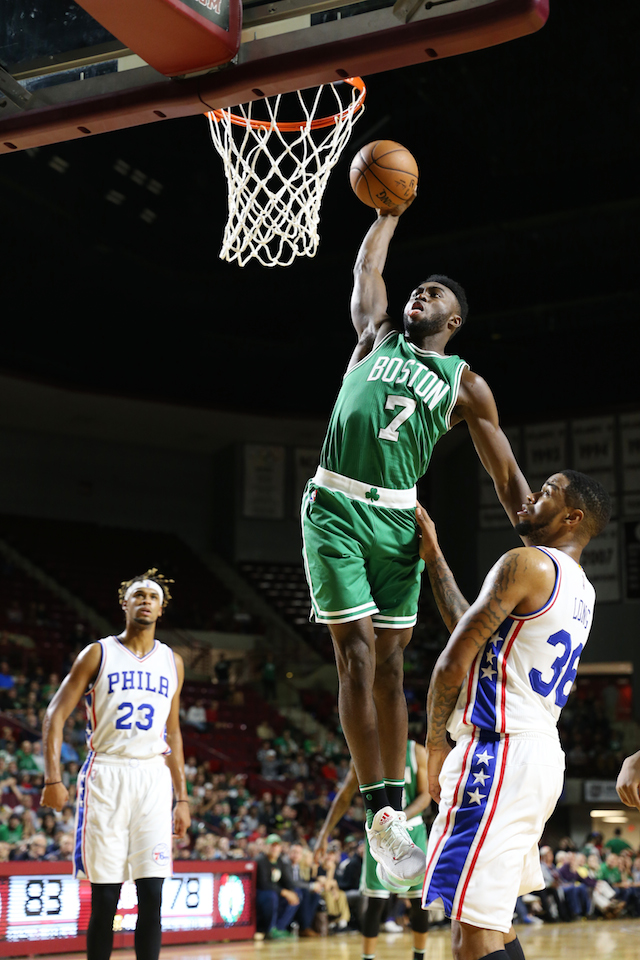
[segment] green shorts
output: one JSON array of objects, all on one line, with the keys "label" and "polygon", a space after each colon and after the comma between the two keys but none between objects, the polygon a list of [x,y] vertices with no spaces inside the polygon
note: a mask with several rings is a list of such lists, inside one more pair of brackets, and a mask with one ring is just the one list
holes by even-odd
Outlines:
[{"label": "green shorts", "polygon": [[312,619],[322,624],[344,623],[370,616],[374,625],[380,628],[410,628],[416,624],[421,579],[424,563],[420,558],[414,509],[396,509],[377,507],[348,497],[344,494],[309,482],[303,497],[302,516],[303,555],[312,604]]},{"label": "green shorts", "polygon": [[[370,854],[368,841],[365,839],[365,854],[363,860],[360,884],[360,895],[379,899],[388,899],[391,895],[390,891],[383,887],[376,874],[376,862]],[[425,825],[421,822],[412,827],[407,827],[414,843],[426,853],[427,847],[427,833]],[[424,878],[422,877],[412,885],[406,893],[399,894],[399,898],[416,899],[421,898]]]}]

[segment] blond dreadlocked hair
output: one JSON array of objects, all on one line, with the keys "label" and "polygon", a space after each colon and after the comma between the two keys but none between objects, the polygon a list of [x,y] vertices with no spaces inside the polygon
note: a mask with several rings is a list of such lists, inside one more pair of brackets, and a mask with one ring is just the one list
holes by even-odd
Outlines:
[{"label": "blond dreadlocked hair", "polygon": [[164,610],[172,598],[168,585],[174,583],[174,580],[166,578],[159,572],[157,568],[151,568],[143,574],[136,576],[129,580],[121,582],[118,593],[119,601],[121,607],[124,600],[126,592],[133,583],[147,579],[157,583],[162,589],[164,598],[162,606]]}]

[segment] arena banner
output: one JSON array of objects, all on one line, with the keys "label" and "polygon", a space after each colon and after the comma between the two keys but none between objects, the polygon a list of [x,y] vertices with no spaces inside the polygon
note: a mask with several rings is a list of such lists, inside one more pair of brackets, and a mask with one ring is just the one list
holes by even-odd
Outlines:
[{"label": "arena banner", "polygon": [[244,487],[243,512],[245,517],[256,519],[283,520],[285,516],[285,472],[286,450],[284,446],[270,445],[246,444],[244,448]]},{"label": "arena banner", "polygon": [[640,516],[640,412],[621,415],[620,420],[620,439],[622,474],[622,513],[628,517]]},{"label": "arena banner", "polygon": [[572,461],[573,468],[591,476],[600,482],[611,497],[613,516],[618,514],[618,506],[616,496],[617,488],[615,462],[616,425],[614,416],[607,416],[572,421],[573,456]]},{"label": "arena banner", "polygon": [[596,592],[597,603],[621,600],[621,582],[619,555],[619,525],[617,521],[611,521],[602,533],[596,538],[590,541],[582,554],[581,563]]},{"label": "arena banner", "polygon": [[568,457],[568,424],[564,420],[550,423],[526,426],[524,433],[524,461],[521,465],[533,491],[539,490],[546,479],[553,474],[569,466]]}]

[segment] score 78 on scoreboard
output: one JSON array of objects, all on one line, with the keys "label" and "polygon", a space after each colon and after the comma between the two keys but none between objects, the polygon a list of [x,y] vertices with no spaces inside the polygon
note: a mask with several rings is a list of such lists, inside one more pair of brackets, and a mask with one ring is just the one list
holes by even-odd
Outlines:
[{"label": "score 78 on scoreboard", "polygon": [[[0,957],[81,951],[85,949],[85,938],[91,910],[91,884],[86,880],[76,880],[71,876],[71,863],[39,862],[0,863]],[[161,913],[163,944],[245,939],[251,939],[255,931],[255,864],[250,861],[174,861],[173,875],[164,881]],[[137,918],[137,901],[135,883],[123,883],[114,921],[114,947],[131,947]]]}]

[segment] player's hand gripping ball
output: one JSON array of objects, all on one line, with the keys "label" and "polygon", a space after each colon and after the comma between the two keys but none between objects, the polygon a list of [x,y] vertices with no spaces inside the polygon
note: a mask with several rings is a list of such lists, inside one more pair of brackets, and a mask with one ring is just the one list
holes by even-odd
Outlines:
[{"label": "player's hand gripping ball", "polygon": [[410,152],[399,143],[388,140],[376,140],[361,148],[352,161],[350,171],[351,186],[359,200],[371,207],[385,209],[390,209],[405,203],[415,195],[418,179],[418,168],[416,160]]}]

